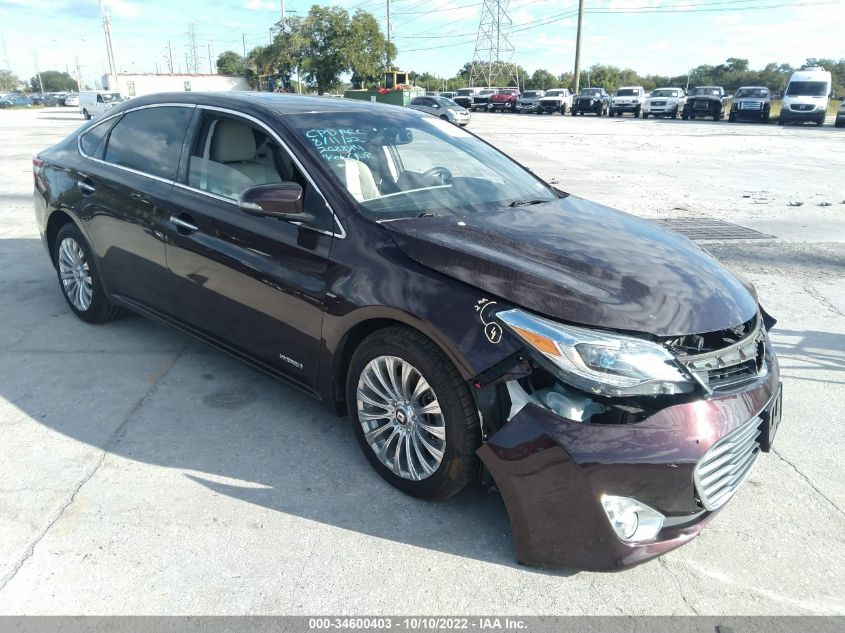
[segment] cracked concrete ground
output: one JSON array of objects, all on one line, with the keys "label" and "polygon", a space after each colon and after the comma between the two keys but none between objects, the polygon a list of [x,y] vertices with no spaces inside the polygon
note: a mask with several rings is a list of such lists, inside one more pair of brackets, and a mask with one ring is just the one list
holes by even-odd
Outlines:
[{"label": "cracked concrete ground", "polygon": [[712,216],[776,235],[776,240],[705,244],[717,257],[756,283],[763,303],[780,320],[774,334],[784,377],[785,415],[774,453],[760,459],[750,480],[698,539],[652,563],[618,574],[534,570],[515,564],[506,514],[498,496],[477,488],[444,503],[430,504],[405,497],[382,482],[366,464],[346,425],[309,398],[163,326],[133,316],[101,327],[77,321],[65,306],[37,234],[30,202],[30,156],[82,122],[71,112],[0,112],[0,543],[0,614],[486,613],[553,614],[845,614],[845,487],[842,476],[845,358],[845,159],[842,132],[831,128],[781,128],[738,124],[476,114],[470,128],[568,191],[649,217]]}]

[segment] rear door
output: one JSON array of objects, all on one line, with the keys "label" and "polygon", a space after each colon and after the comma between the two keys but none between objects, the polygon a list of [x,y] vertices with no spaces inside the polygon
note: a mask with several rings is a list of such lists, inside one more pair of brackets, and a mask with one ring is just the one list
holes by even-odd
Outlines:
[{"label": "rear door", "polygon": [[170,313],[171,282],[165,256],[165,228],[172,211],[169,196],[176,177],[184,139],[195,106],[168,105],[139,108],[105,121],[81,136],[80,147],[85,159],[79,163],[74,176],[79,193],[78,214],[85,224],[92,245],[100,261],[101,275],[109,292],[161,312]]},{"label": "rear door", "polygon": [[[258,120],[237,113],[199,106],[186,165],[186,176],[174,188],[170,198],[175,206],[168,228],[167,260],[174,277],[180,315],[193,329],[238,354],[244,354],[305,387],[314,389],[317,382],[327,264],[336,223],[326,202],[275,133]],[[306,226],[279,219],[254,216],[241,211],[236,202],[241,192],[252,185],[294,181],[304,187],[305,211],[315,216],[315,224]]]}]

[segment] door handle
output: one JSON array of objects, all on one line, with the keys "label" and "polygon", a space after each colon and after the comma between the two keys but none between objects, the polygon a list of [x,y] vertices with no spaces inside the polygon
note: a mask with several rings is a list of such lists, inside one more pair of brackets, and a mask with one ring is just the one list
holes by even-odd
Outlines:
[{"label": "door handle", "polygon": [[78,188],[82,191],[84,195],[88,195],[94,193],[96,187],[88,182],[79,180],[76,184]]},{"label": "door handle", "polygon": [[171,215],[169,219],[170,223],[176,226],[181,233],[188,234],[193,233],[197,231],[198,227],[190,222],[183,219],[179,217]]}]

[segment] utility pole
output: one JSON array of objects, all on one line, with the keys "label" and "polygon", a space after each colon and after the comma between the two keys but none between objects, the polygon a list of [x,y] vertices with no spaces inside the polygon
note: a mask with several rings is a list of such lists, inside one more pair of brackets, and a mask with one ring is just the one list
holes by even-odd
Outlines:
[{"label": "utility pole", "polygon": [[167,53],[165,57],[167,61],[169,73],[173,75],[173,60],[171,43],[172,42],[168,41],[167,46]]},{"label": "utility pole", "polygon": [[189,62],[189,54],[186,50],[185,55],[185,62],[186,74],[191,74],[191,66]]},{"label": "utility pole", "polygon": [[98,0],[103,22],[103,26],[106,40],[108,61],[111,79],[109,83],[109,89],[115,91],[119,91],[117,71],[113,49],[109,15],[103,4],[102,0]]},{"label": "utility pole", "polygon": [[286,17],[286,7],[285,0],[281,0],[281,18],[280,27],[282,31],[283,31],[285,27]]},{"label": "utility pole", "polygon": [[208,53],[208,58],[209,74],[213,74],[213,69],[212,65],[211,56],[210,41],[207,45]]},{"label": "utility pole", "polygon": [[2,41],[2,49],[4,61],[4,65],[7,71],[11,72],[11,67],[8,55],[8,53],[4,34],[0,34],[0,41]]},{"label": "utility pole", "polygon": [[43,82],[39,68],[37,53],[33,53],[33,60],[37,77],[39,82],[40,90],[41,93],[44,93],[44,89]]},{"label": "utility pole", "polygon": [[578,94],[580,87],[580,56],[581,46],[582,24],[583,16],[584,0],[579,0],[576,43],[574,78],[574,94]]},{"label": "utility pole", "polygon": [[75,58],[75,67],[77,87],[77,92],[82,92],[81,73],[78,55]]},{"label": "utility pole", "polygon": [[245,35],[245,33],[242,33],[242,39],[243,53],[243,57],[245,61],[247,56],[246,54]]},{"label": "utility pole", "polygon": [[[386,35],[387,37],[388,49],[392,39],[391,34],[391,4],[390,0],[386,0]],[[387,65],[387,69],[390,70],[391,68],[391,62],[389,53],[388,52]]]}]

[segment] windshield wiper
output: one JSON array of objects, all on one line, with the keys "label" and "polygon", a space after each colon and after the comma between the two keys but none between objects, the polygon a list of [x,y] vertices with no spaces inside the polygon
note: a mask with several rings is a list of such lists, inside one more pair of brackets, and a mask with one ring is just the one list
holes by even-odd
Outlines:
[{"label": "windshield wiper", "polygon": [[507,205],[510,208],[528,206],[549,202],[546,200],[541,200],[537,199],[531,200],[524,200],[518,199],[513,201]]},{"label": "windshield wiper", "polygon": [[425,212],[419,213],[416,217],[420,218],[429,217],[439,217],[440,215],[439,213],[427,211]]}]

